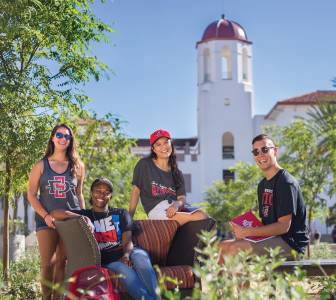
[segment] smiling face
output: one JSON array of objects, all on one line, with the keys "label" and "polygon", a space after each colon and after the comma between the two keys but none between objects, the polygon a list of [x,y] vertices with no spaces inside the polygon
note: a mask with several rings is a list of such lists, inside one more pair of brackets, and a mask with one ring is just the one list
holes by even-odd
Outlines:
[{"label": "smiling face", "polygon": [[272,140],[266,138],[259,141],[256,141],[253,145],[253,152],[255,152],[254,158],[259,168],[264,172],[266,172],[276,167],[277,166],[277,162],[276,158],[277,156],[278,150],[275,146]]},{"label": "smiling face", "polygon": [[93,209],[96,211],[103,211],[107,208],[109,200],[111,199],[112,193],[112,192],[109,186],[103,183],[96,185],[91,192],[91,197]]},{"label": "smiling face", "polygon": [[153,144],[152,148],[157,157],[157,159],[168,159],[172,153],[172,147],[171,140],[165,137],[161,137]]},{"label": "smiling face", "polygon": [[53,144],[54,142],[55,149],[60,150],[66,150],[70,143],[72,137],[70,132],[67,128],[63,127],[59,127],[52,138]]}]

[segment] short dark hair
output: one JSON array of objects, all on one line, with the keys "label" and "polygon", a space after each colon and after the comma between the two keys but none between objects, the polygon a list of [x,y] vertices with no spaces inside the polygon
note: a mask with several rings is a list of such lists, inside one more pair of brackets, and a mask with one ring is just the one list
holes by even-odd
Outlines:
[{"label": "short dark hair", "polygon": [[108,179],[104,177],[100,177],[96,179],[95,179],[92,184],[90,189],[91,193],[95,187],[101,184],[105,184],[109,188],[111,193],[113,192],[113,186],[112,182]]},{"label": "short dark hair", "polygon": [[[113,186],[112,182],[108,179],[104,177],[100,177],[96,179],[95,179],[92,184],[90,189],[91,193],[95,187],[101,184],[105,184],[109,189],[112,194],[113,192]],[[92,205],[92,198],[90,197],[89,203]]]},{"label": "short dark hair", "polygon": [[271,137],[266,134],[260,134],[256,136],[255,136],[252,141],[252,146],[255,142],[260,141],[266,139],[268,139],[272,141],[274,145],[275,145],[275,144]]}]

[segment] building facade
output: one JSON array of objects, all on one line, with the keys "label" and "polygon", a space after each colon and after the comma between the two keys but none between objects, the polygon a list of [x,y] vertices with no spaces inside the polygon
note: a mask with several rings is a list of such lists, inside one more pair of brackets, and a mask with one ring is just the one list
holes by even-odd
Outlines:
[{"label": "building facade", "polygon": [[[230,180],[235,176],[228,170],[240,161],[248,163],[255,163],[250,152],[252,138],[262,132],[263,125],[272,125],[285,126],[300,116],[305,118],[310,107],[320,101],[336,100],[336,91],[318,91],[297,97],[276,102],[272,109],[265,115],[255,115],[255,107],[253,77],[253,55],[252,42],[248,39],[246,31],[241,25],[222,16],[218,21],[213,22],[207,26],[200,41],[196,42],[197,62],[197,137],[174,139],[174,143],[179,167],[183,172],[186,184],[187,202],[192,203],[202,202],[208,189],[215,181]],[[137,146],[132,148],[132,153],[142,158],[150,153],[149,139],[137,139]],[[33,211],[29,205],[29,228],[34,229]],[[23,220],[24,210],[22,199],[19,203],[19,217]],[[316,225],[320,232],[325,233],[323,225]],[[334,203],[336,199],[332,199],[330,205]]]},{"label": "building facade", "polygon": [[[184,172],[187,194],[187,201],[191,203],[197,203],[204,200],[206,191],[215,181],[228,180],[235,176],[228,170],[238,162],[255,163],[250,152],[252,138],[261,133],[264,125],[286,126],[297,118],[306,117],[309,110],[313,104],[322,101],[336,100],[336,91],[318,91],[277,102],[266,115],[256,115],[254,110],[253,59],[252,42],[248,40],[246,31],[241,25],[222,16],[219,20],[212,23],[206,28],[200,41],[196,43],[197,59],[197,137],[174,140],[179,167]],[[150,149],[148,140],[140,139],[132,151],[139,156],[149,155]],[[322,225],[317,225],[320,231],[324,232]]]}]

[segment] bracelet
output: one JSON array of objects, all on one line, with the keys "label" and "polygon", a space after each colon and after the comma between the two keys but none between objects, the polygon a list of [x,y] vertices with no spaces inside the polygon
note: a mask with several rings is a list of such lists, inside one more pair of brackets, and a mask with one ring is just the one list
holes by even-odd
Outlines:
[{"label": "bracelet", "polygon": [[50,213],[46,213],[46,214],[43,218],[44,222],[45,220],[45,219],[49,214]]}]

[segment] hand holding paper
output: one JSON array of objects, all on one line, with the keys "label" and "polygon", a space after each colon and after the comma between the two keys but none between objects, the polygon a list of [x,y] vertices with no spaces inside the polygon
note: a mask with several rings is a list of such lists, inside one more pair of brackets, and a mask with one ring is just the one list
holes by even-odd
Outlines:
[{"label": "hand holding paper", "polygon": [[257,242],[273,237],[271,236],[265,236],[259,237],[253,236],[249,236],[250,232],[251,231],[246,229],[249,228],[253,228],[257,227],[264,226],[256,216],[250,211],[236,217],[230,222],[232,229],[233,232],[237,240],[238,239],[245,239],[252,242]]},{"label": "hand holding paper", "polygon": [[238,225],[233,222],[230,222],[231,228],[234,235],[237,240],[240,240],[246,237],[246,229],[243,227]]}]

